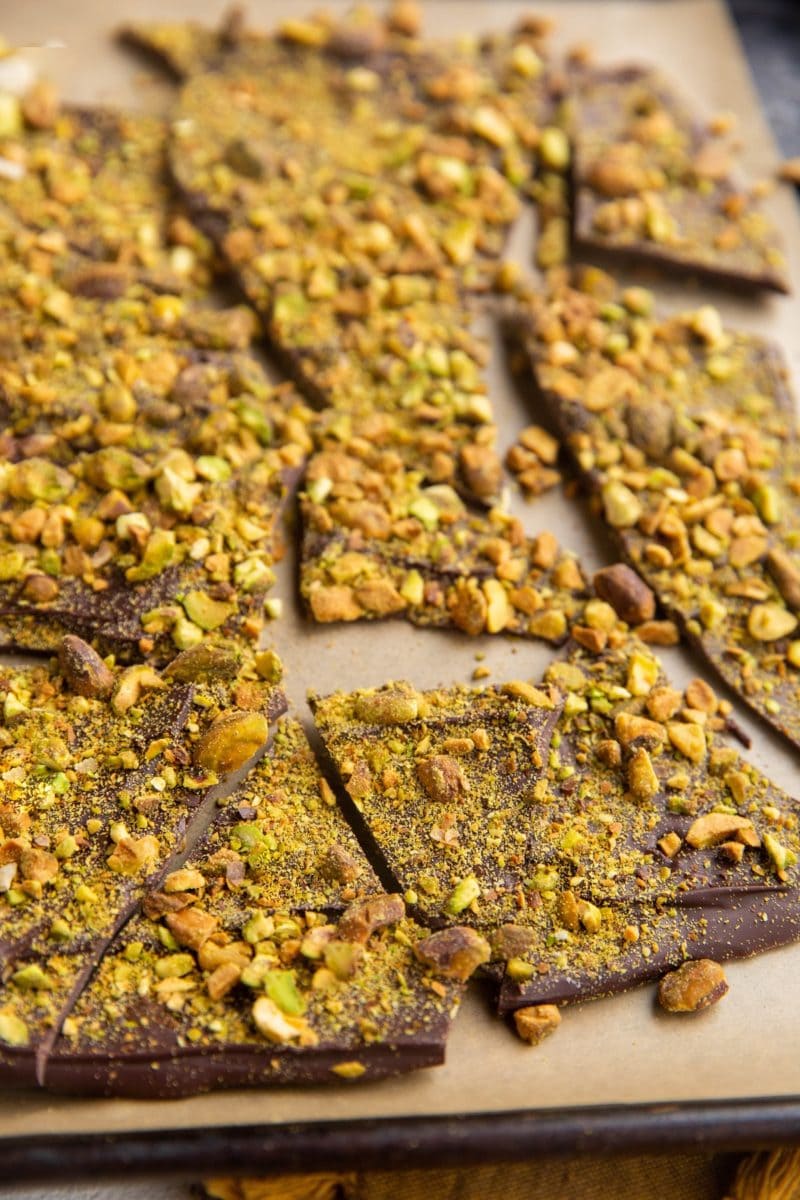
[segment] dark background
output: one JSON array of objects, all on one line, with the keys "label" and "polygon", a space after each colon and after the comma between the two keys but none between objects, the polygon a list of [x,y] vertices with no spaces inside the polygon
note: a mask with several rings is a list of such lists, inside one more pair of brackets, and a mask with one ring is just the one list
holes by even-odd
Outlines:
[{"label": "dark background", "polygon": [[729,0],[729,6],[739,31],[769,121],[784,157],[800,156],[800,0]]}]

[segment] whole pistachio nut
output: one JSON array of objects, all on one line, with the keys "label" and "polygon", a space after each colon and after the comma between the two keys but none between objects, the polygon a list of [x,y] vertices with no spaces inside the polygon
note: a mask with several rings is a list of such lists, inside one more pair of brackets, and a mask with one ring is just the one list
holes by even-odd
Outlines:
[{"label": "whole pistachio nut", "polygon": [[75,635],[67,635],[61,641],[58,652],[59,666],[65,681],[70,690],[76,694],[91,698],[104,698],[110,694],[114,685],[114,676],[100,656],[90,645]]}]

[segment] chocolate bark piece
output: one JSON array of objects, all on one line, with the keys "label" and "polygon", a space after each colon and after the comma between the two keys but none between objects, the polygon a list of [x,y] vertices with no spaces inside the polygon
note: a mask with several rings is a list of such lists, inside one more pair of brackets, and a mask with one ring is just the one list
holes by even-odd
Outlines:
[{"label": "chocolate bark piece", "polygon": [[[204,877],[190,885],[202,889],[204,909],[226,923],[245,902],[268,912],[288,907],[318,912],[338,910],[365,894],[379,891],[379,882],[336,803],[335,797],[321,772],[300,723],[289,718],[278,725],[269,750],[248,777],[227,800],[186,866]],[[181,878],[167,879],[167,893],[181,892]]]},{"label": "chocolate bark piece", "polygon": [[384,273],[421,273],[453,266],[466,282],[474,282],[481,259],[498,257],[519,206],[514,189],[492,163],[496,148],[482,138],[441,133],[423,123],[425,105],[403,99],[403,82],[381,63],[354,66],[306,49],[299,61],[294,50],[287,56],[277,45],[269,68],[241,66],[194,77],[183,88],[175,118],[170,161],[178,185],[202,227],[217,238],[223,234],[226,251],[247,247],[267,281],[275,260],[290,263],[291,255],[275,252],[302,246],[307,255],[312,248],[316,291],[323,291],[322,275],[339,265]]},{"label": "chocolate bark piece", "polygon": [[548,297],[532,303],[527,342],[538,390],[624,555],[705,658],[746,703],[796,744],[800,741],[800,688],[796,672],[796,579],[800,577],[794,542],[798,517],[795,483],[800,463],[794,408],[786,366],[777,348],[759,337],[724,329],[717,311],[707,306],[668,320],[651,315],[652,297],[636,287],[618,295],[612,282],[597,271],[585,270],[572,283],[564,276],[554,280]]},{"label": "chocolate bark piece", "polygon": [[[161,119],[100,108],[65,107],[56,110],[51,123],[41,129],[22,124],[19,130],[0,139],[0,155],[20,165],[20,172],[0,179],[0,206],[7,223],[40,233],[40,254],[76,276],[82,275],[80,287],[101,299],[118,295],[126,276],[137,276],[166,291],[206,290],[214,269],[213,247],[191,224],[168,179],[166,156],[166,126]],[[98,269],[100,262],[109,266],[105,271]]]},{"label": "chocolate bark piece", "polygon": [[736,891],[726,894],[721,888],[689,905],[668,909],[636,905],[621,910],[608,906],[603,909],[604,932],[590,944],[560,946],[552,941],[552,928],[543,923],[536,945],[517,980],[511,975],[522,970],[519,963],[504,974],[498,994],[498,1010],[504,1014],[538,1003],[560,1004],[616,994],[658,980],[665,972],[696,958],[736,959],[749,957],[795,941],[800,937],[800,891],[794,887],[787,890]]},{"label": "chocolate bark piece", "polygon": [[725,726],[712,689],[695,679],[683,694],[670,687],[649,647],[622,639],[599,655],[577,647],[549,669],[545,679],[567,693],[537,798],[525,883],[516,915],[490,935],[494,952],[491,970],[502,975],[500,1010],[607,994],[651,980],[687,958],[741,958],[800,938],[798,803],[764,777],[721,738]]},{"label": "chocolate bark piece", "polygon": [[[470,634],[510,632],[560,643],[566,638],[571,624],[580,620],[587,589],[579,564],[548,532],[527,539],[519,522],[496,510],[486,515],[472,515],[449,484],[425,485],[424,473],[404,467],[402,439],[373,440],[366,430],[379,428],[367,422],[363,437],[356,435],[339,444],[332,440],[310,459],[301,500],[302,529],[300,591],[311,615],[319,622],[403,617],[421,626],[454,627]],[[492,456],[478,443],[462,456],[477,489],[492,472]],[[433,459],[439,457],[446,442],[432,428],[425,441]]]},{"label": "chocolate bark piece", "polygon": [[[217,238],[252,303],[263,317],[271,343],[298,384],[316,403],[361,416],[375,411],[400,412],[403,421],[415,408],[433,412],[458,452],[474,441],[474,425],[485,426],[492,421],[482,374],[486,350],[470,332],[472,316],[453,275],[465,283],[475,254],[496,258],[500,245],[490,244],[494,220],[503,232],[518,202],[499,176],[465,164],[471,197],[454,213],[446,200],[425,201],[406,183],[391,178],[383,163],[386,145],[366,146],[354,119],[342,132],[343,113],[336,111],[330,140],[337,150],[320,148],[318,123],[308,120],[315,142],[281,133],[272,114],[276,93],[261,82],[245,110],[239,102],[249,78],[203,76],[186,87],[173,148],[173,168],[200,224]],[[474,492],[457,459],[456,471],[463,489],[482,502],[498,497]],[[433,465],[409,443],[408,458],[427,469]],[[239,136],[232,141],[232,110],[242,126]]]},{"label": "chocolate bark piece", "polygon": [[789,290],[780,236],[751,193],[734,178],[731,150],[706,130],[658,71],[632,66],[591,72],[578,79],[570,95],[570,123],[574,148],[574,237],[579,251],[606,250],[677,272],[689,270],[712,281],[750,289]]},{"label": "chocolate bark piece", "polygon": [[310,699],[315,722],[355,808],[350,819],[359,819],[402,892],[428,920],[487,922],[515,912],[525,872],[530,806],[546,762],[551,734],[562,703],[558,692],[519,682],[481,691],[464,687],[419,693],[408,683],[390,684],[383,688]]},{"label": "chocolate bark piece", "polygon": [[308,303],[295,291],[278,295],[270,326],[292,376],[305,393],[331,411],[323,414],[319,437],[339,441],[350,432],[358,434],[365,430],[392,448],[408,469],[420,471],[429,483],[451,483],[470,501],[486,506],[496,503],[502,488],[502,469],[495,447],[496,435],[484,372],[489,357],[485,343],[470,332],[471,315],[451,292],[422,277],[394,276],[382,301],[369,300],[369,286],[348,289],[344,281],[334,300]]},{"label": "chocolate bark piece", "polygon": [[[158,935],[168,929],[141,916],[126,927],[74,1008],[47,1064],[46,1087],[58,1091],[147,1098],[188,1095],[216,1088],[286,1083],[329,1083],[394,1075],[443,1062],[447,1029],[465,983],[433,973],[416,959],[412,950],[423,931],[410,920],[395,918],[361,944],[337,938],[337,928],[318,913],[266,913],[243,904],[236,919],[217,928],[197,949],[171,950]],[[241,932],[259,920],[258,942],[245,941]],[[200,910],[196,906],[183,910],[184,915]]]},{"label": "chocolate bark piece", "polygon": [[277,520],[310,443],[306,430],[311,414],[290,386],[273,386],[258,361],[244,352],[254,327],[249,309],[205,310],[136,287],[120,300],[103,302],[53,289],[48,279],[27,275],[28,287],[40,283],[42,316],[54,294],[62,298],[61,321],[39,333],[11,284],[6,307],[8,337],[17,339],[14,355],[0,365],[5,466],[0,558],[0,628],[6,645],[50,651],[64,632],[75,632],[129,658],[192,645],[207,632],[258,634],[263,597],[273,581],[272,564],[281,552]]},{"label": "chocolate bark piece", "polygon": [[[470,332],[471,314],[463,293],[486,287],[509,225],[519,207],[516,193],[494,164],[498,154],[508,159],[508,176],[514,176],[539,134],[531,120],[509,119],[483,100],[494,95],[476,64],[462,65],[451,79],[444,64],[423,69],[429,99],[406,106],[402,84],[403,70],[416,80],[417,65],[379,56],[356,68],[314,48],[282,48],[279,41],[271,69],[258,71],[240,61],[191,80],[183,90],[172,148],[173,171],[200,225],[216,238],[266,324],[268,335],[298,384],[320,404],[346,411],[359,420],[375,411],[398,413],[404,428],[412,411],[424,409],[444,428],[455,449],[454,472],[459,488],[481,503],[497,499],[497,491],[474,490],[460,454],[491,420],[481,373],[485,355]],[[408,465],[432,472],[439,467],[410,439],[405,446]],[[459,102],[463,110],[457,131],[439,132],[436,123]],[[431,132],[421,121],[427,105],[438,114]],[[291,98],[301,90],[303,121]],[[387,143],[388,121],[396,135]]]},{"label": "chocolate bark piece", "polygon": [[413,948],[425,932],[405,918],[401,897],[380,895],[378,882],[324,781],[299,723],[290,720],[279,726],[268,754],[217,814],[190,854],[161,878],[158,889],[144,897],[143,912],[131,920],[102,959],[90,983],[73,1008],[44,1070],[45,1087],[57,1090],[146,1097],[184,1095],[217,1087],[381,1077],[441,1062],[452,1010],[471,971],[489,949],[471,930],[466,936],[479,940],[467,965],[463,945],[456,960],[443,949],[435,963],[418,961]]},{"label": "chocolate bark piece", "polygon": [[[285,699],[274,686],[246,678],[169,682],[147,666],[115,671],[112,695],[90,696],[69,690],[75,676],[39,668],[15,671],[4,667],[3,798],[0,814],[2,874],[0,956],[0,1073],[10,1086],[27,1086],[41,1079],[48,1051],[71,1007],[110,942],[135,909],[145,888],[154,885],[174,855],[181,852],[202,801],[216,784],[265,743],[271,722],[285,707]],[[236,744],[225,748],[222,728]]]},{"label": "chocolate bark piece", "polygon": [[[0,954],[2,981],[0,992],[0,1074],[10,1086],[31,1086],[40,1075],[43,1059],[63,1017],[90,972],[94,960],[122,923],[132,894],[165,849],[164,832],[148,818],[148,827],[129,834],[130,813],[152,811],[153,801],[163,804],[151,781],[175,770],[170,764],[191,710],[191,688],[182,684],[163,693],[151,693],[147,713],[139,707],[117,716],[106,702],[67,694],[60,679],[41,668],[13,672],[5,668],[5,744],[2,754],[4,794],[0,812],[2,875]],[[162,800],[173,802],[169,789]],[[119,801],[128,797],[127,812]]]}]

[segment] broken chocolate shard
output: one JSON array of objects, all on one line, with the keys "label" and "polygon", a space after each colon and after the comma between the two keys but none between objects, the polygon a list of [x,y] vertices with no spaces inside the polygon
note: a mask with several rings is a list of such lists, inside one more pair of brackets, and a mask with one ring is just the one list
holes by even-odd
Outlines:
[{"label": "broken chocolate shard", "polygon": [[[682,693],[671,687],[650,647],[624,634],[609,605],[596,599],[587,608],[588,628],[606,628],[606,648],[572,644],[567,656],[552,663],[540,688],[519,681],[480,694],[464,689],[420,694],[406,684],[312,700],[315,721],[367,834],[410,902],[434,924],[470,924],[488,936],[493,948],[488,974],[501,982],[501,1010],[606,994],[642,983],[689,958],[746,956],[800,938],[798,805],[724,742],[725,721],[712,688],[697,678]],[[527,712],[558,693],[556,709]]]},{"label": "broken chocolate shard", "polygon": [[206,289],[213,274],[213,248],[189,222],[169,183],[166,158],[166,126],[157,118],[105,109],[64,106],[46,128],[25,127],[0,139],[2,155],[24,165],[18,174],[0,179],[0,210],[6,215],[6,235],[33,240],[40,255],[45,254],[67,289],[100,299],[116,298],[128,279],[137,278],[163,290],[188,292]]},{"label": "broken chocolate shard", "polygon": [[578,79],[569,97],[570,123],[573,138],[574,234],[578,251],[603,250],[684,274],[688,270],[712,282],[787,292],[786,266],[779,235],[753,195],[735,178],[731,150],[699,123],[660,73],[636,66],[588,72]]},{"label": "broken chocolate shard", "polygon": [[306,430],[312,414],[290,387],[271,384],[258,361],[240,348],[253,332],[253,316],[245,309],[194,311],[175,298],[166,307],[151,293],[139,291],[114,302],[61,295],[67,307],[62,314],[71,331],[71,349],[59,348],[58,326],[50,326],[29,345],[25,335],[31,316],[15,298],[7,310],[7,331],[19,331],[21,345],[0,368],[3,403],[3,531],[0,540],[0,640],[8,647],[50,651],[65,633],[74,633],[125,659],[153,654],[160,658],[197,642],[206,634],[259,634],[264,596],[274,580],[272,566],[281,552],[277,523],[291,484],[311,444]]},{"label": "broken chocolate shard", "polygon": [[694,680],[683,695],[669,686],[649,648],[629,642],[598,655],[577,648],[549,669],[547,678],[567,694],[553,737],[559,748],[549,759],[540,798],[546,809],[535,825],[523,903],[508,923],[491,935],[494,951],[490,973],[502,971],[501,1010],[610,994],[656,978],[688,958],[742,958],[800,938],[797,820],[800,806],[720,739],[724,726],[712,689]]},{"label": "broken chocolate shard", "polygon": [[[130,921],[100,962],[93,979],[74,1006],[44,1070],[45,1087],[60,1091],[145,1097],[186,1095],[219,1087],[378,1078],[441,1062],[450,1017],[470,971],[448,972],[448,963],[417,961],[412,948],[424,933],[405,917],[403,900],[376,894],[377,880],[324,784],[300,725],[289,721],[279,727],[269,753],[219,813],[189,856],[161,878],[158,891],[145,898],[144,913]],[[248,800],[246,822],[239,814]]]},{"label": "broken chocolate shard", "polygon": [[[474,516],[448,483],[425,485],[420,473],[406,470],[388,431],[376,441],[369,437],[369,424],[363,435],[354,433],[344,445],[330,437],[310,460],[301,497],[302,537],[300,563],[300,591],[311,615],[318,622],[370,620],[399,616],[421,626],[456,628],[470,635],[506,632],[541,638],[555,644],[565,641],[571,624],[580,616],[588,589],[578,561],[548,532],[527,539],[520,522],[499,511]],[[477,455],[468,461],[477,474],[481,469]],[[435,434],[430,434],[432,448],[437,445]]]},{"label": "broken chocolate shard", "polygon": [[[232,923],[223,924],[193,951],[170,952],[157,934],[168,927],[139,917],[128,925],[101,963],[94,979],[76,1004],[46,1065],[45,1084],[52,1091],[147,1098],[189,1095],[215,1088],[294,1083],[320,1083],[379,1078],[442,1063],[451,1013],[464,984],[435,977],[414,958],[411,947],[421,932],[408,918],[372,937],[365,949],[336,938],[336,927],[313,913],[258,913],[263,927],[257,947],[241,939],[242,926],[255,919],[244,902]],[[287,941],[306,947],[288,955]],[[180,914],[202,911],[201,902]]]},{"label": "broken chocolate shard", "polygon": [[393,684],[381,689],[311,699],[318,730],[351,799],[400,890],[427,920],[451,919],[484,920],[489,914],[515,912],[527,854],[529,814],[548,754],[550,737],[563,701],[557,691],[520,682],[502,688],[481,690],[462,687],[418,694],[409,684]]},{"label": "broken chocolate shard", "polygon": [[[197,868],[206,878],[205,888],[216,896],[213,911],[219,916],[240,888],[264,909],[275,910],[287,907],[313,911],[332,911],[354,901],[361,893],[379,890],[378,881],[322,775],[300,724],[288,719],[278,725],[269,750],[247,778],[225,802],[203,843],[202,862]],[[227,876],[230,865],[240,863],[244,869],[234,888]]]},{"label": "broken chocolate shard", "polygon": [[799,506],[794,483],[800,467],[800,448],[786,365],[775,346],[756,336],[725,329],[718,312],[709,305],[667,320],[652,314],[652,296],[637,287],[619,293],[610,278],[592,268],[552,279],[549,295],[533,302],[522,320],[538,391],[629,563],[709,663],[749,706],[796,744],[800,744],[800,653],[796,640],[795,585],[800,573],[794,542]]},{"label": "broken chocolate shard", "polygon": [[[49,1051],[71,1009],[114,937],[136,910],[145,889],[155,883],[182,849],[202,801],[237,762],[228,758],[215,772],[192,766],[193,753],[232,710],[231,701],[249,704],[248,717],[262,719],[265,739],[270,722],[285,709],[285,700],[277,688],[245,676],[221,684],[167,683],[148,665],[113,671],[111,694],[88,696],[72,668],[77,639],[72,639],[68,669],[64,675],[46,668],[4,669],[3,744],[1,767],[5,790],[0,810],[0,929],[0,1074],[11,1087],[40,1084]],[[237,733],[238,746],[256,750]]]}]

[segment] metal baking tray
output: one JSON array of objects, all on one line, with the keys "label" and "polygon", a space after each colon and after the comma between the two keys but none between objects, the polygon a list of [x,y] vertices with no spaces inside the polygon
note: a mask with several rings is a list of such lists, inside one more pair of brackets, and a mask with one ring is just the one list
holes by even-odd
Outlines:
[{"label": "metal baking tray", "polygon": [[[195,1176],[214,1171],[258,1172],[506,1160],[542,1153],[626,1152],[694,1145],[726,1147],[796,1140],[800,1137],[800,1026],[796,988],[800,944],[728,968],[730,996],[696,1021],[671,1020],[655,1013],[652,988],[569,1008],[558,1036],[531,1051],[494,1016],[479,984],[472,989],[453,1028],[445,1067],[377,1084],[224,1092],[175,1101],[80,1100],[33,1093],[0,1093],[0,1157],[3,1179],[68,1179],[129,1171]],[[601,61],[655,62],[703,111],[736,114],[747,170],[756,178],[772,175],[777,157],[732,26],[721,0],[663,0],[652,2],[565,0],[536,7],[557,20],[557,44],[591,43]],[[357,627],[312,627],[298,615],[291,552],[282,566],[277,592],[284,600],[284,616],[270,630],[288,669],[288,689],[297,712],[306,719],[305,691],[367,686],[406,676],[421,688],[469,679],[481,652],[494,680],[538,677],[552,654],[546,647],[509,638],[470,639],[458,634],[414,629],[400,621]],[[112,26],[132,15],[130,8],[94,0],[36,0],[35,4],[4,5],[2,34],[17,46],[60,40],[64,47],[29,51],[43,72],[57,79],[66,98],[167,111],[172,89],[111,41]],[[659,303],[669,311],[713,301],[729,323],[776,338],[800,377],[800,302],[792,298],[746,299],[655,280]],[[593,569],[610,560],[602,531],[591,523],[580,500],[567,500],[560,489],[530,504],[511,498],[530,533],[551,529]],[[528,7],[512,1],[434,0],[424,5],[428,33],[442,35],[508,28]],[[489,379],[504,450],[538,413],[507,373],[498,343]],[[797,755],[739,705],[736,716],[753,738],[752,760],[791,793],[799,788]],[[225,0],[137,0],[136,19],[218,19]],[[791,190],[784,188],[768,202],[788,245],[790,276],[800,288],[800,218]],[[703,670],[687,651],[675,649],[662,657],[676,682]],[[511,253],[529,264],[533,217],[527,213],[512,237]],[[282,13],[281,3],[259,0],[252,22],[267,26]]]}]

